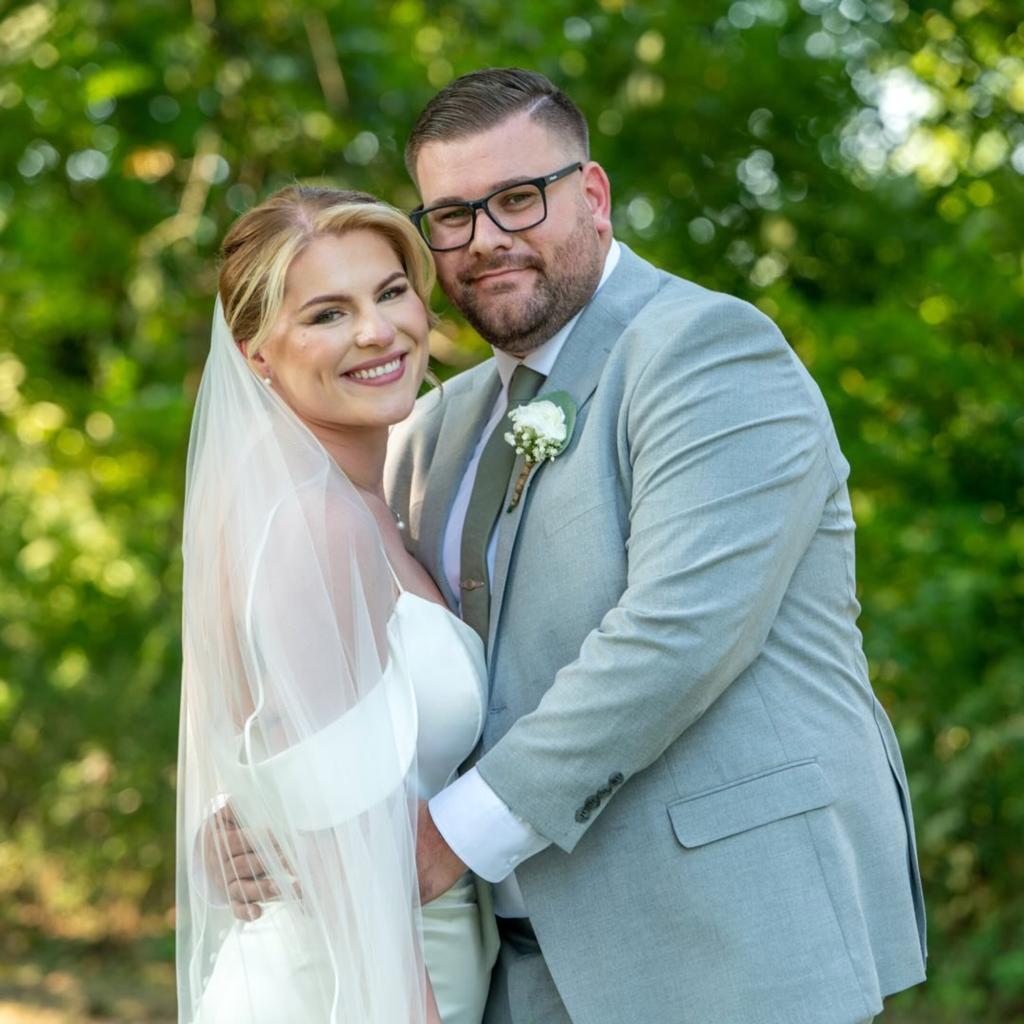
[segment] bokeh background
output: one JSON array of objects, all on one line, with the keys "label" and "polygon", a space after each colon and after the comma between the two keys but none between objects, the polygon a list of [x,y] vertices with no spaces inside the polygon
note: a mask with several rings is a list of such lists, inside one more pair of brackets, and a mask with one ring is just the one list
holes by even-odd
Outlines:
[{"label": "bokeh background", "polygon": [[[477,66],[517,63],[541,69],[567,89],[591,119],[594,155],[612,176],[617,236],[669,270],[747,298],[777,320],[827,396],[852,472],[865,638],[875,689],[895,722],[909,769],[930,915],[930,981],[893,1002],[886,1021],[962,1024],[1024,1019],[1024,521],[1024,371],[1021,360],[1024,281],[1024,7],[1019,0],[686,0],[528,0],[288,2],[284,0],[42,0],[0,7],[0,1016],[4,1022],[165,1021],[173,1020],[172,868],[179,661],[181,491],[190,410],[207,346],[218,242],[231,220],[273,189],[300,178],[367,188],[409,209],[417,202],[399,156],[408,128],[436,87]],[[487,348],[438,300],[444,319],[432,342],[442,376],[483,357]]]}]

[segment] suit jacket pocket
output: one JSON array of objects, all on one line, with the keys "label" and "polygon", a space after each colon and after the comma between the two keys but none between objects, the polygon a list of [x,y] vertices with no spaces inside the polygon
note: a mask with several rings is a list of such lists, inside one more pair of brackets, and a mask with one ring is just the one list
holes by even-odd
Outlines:
[{"label": "suit jacket pocket", "polygon": [[685,848],[695,848],[788,817],[827,806],[835,799],[830,784],[817,761],[813,758],[789,763],[668,804],[668,812],[677,840]]}]

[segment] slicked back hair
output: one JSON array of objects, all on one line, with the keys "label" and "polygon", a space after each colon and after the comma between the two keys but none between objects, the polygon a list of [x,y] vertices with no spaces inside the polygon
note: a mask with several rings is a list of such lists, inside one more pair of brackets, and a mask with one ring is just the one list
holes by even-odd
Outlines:
[{"label": "slicked back hair", "polygon": [[589,160],[589,137],[587,123],[582,113],[569,97],[542,74],[518,68],[492,68],[471,72],[456,79],[439,91],[422,111],[413,128],[405,147],[405,163],[410,176],[416,181],[416,161],[423,146],[431,142],[459,139],[492,129],[510,117],[525,111],[535,121],[543,125],[556,135],[571,141],[583,161]]}]

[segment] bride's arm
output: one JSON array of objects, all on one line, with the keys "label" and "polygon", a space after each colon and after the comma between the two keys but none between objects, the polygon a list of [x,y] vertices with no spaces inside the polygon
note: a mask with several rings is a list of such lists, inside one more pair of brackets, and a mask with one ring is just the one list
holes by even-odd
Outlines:
[{"label": "bride's arm", "polygon": [[[255,565],[244,588],[222,571],[218,580],[229,677],[208,681],[221,696],[221,722],[227,715],[234,741],[248,749],[250,729],[260,749],[247,763],[310,744],[318,732],[361,697],[350,676],[354,662],[378,663],[386,657],[383,627],[391,597],[385,561],[375,559],[374,528],[367,530],[365,506],[355,505],[364,515],[354,515],[347,495],[300,487],[276,505],[253,559]],[[218,792],[200,818],[193,847],[194,876],[201,881],[201,896],[212,905],[228,905],[239,920],[253,920],[261,915],[259,904],[280,897],[259,851],[264,839],[243,826],[229,803],[230,793]],[[308,524],[319,498],[329,505],[319,563],[310,565],[309,551],[289,551],[294,544],[310,543]],[[353,603],[353,581],[371,577],[385,581],[377,608]],[[302,614],[317,586],[322,588],[316,613]],[[368,597],[368,588],[356,585],[361,598]],[[307,777],[302,789],[318,789]],[[305,792],[288,794],[302,803]],[[338,654],[339,641],[348,656]]]},{"label": "bride's arm", "polygon": [[[245,759],[256,796],[267,796],[268,821],[300,883],[305,911],[319,922],[339,971],[382,980],[383,991],[369,993],[375,1006],[396,1008],[400,991],[416,1001],[429,1024],[442,1024],[430,979],[409,974],[422,959],[412,908],[416,900],[415,818],[404,819],[410,793],[414,793],[416,719],[411,688],[402,672],[387,672],[391,658],[388,629],[396,594],[375,522],[361,500],[328,486],[324,492],[303,492],[277,510],[247,602],[246,639],[259,673],[252,676],[252,713],[243,732]],[[271,864],[277,857],[263,858],[282,890],[289,884]],[[259,866],[255,865],[248,884],[260,887]]]}]

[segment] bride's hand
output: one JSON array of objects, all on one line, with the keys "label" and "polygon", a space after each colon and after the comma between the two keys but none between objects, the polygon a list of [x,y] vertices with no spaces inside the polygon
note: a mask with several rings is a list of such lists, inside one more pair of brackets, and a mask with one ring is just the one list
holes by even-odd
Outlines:
[{"label": "bride's hand", "polygon": [[240,827],[228,803],[209,818],[203,828],[203,850],[207,873],[214,885],[227,899],[233,914],[240,920],[249,921],[259,918],[262,912],[259,903],[277,899],[280,894],[274,882],[270,879],[247,831]]}]

